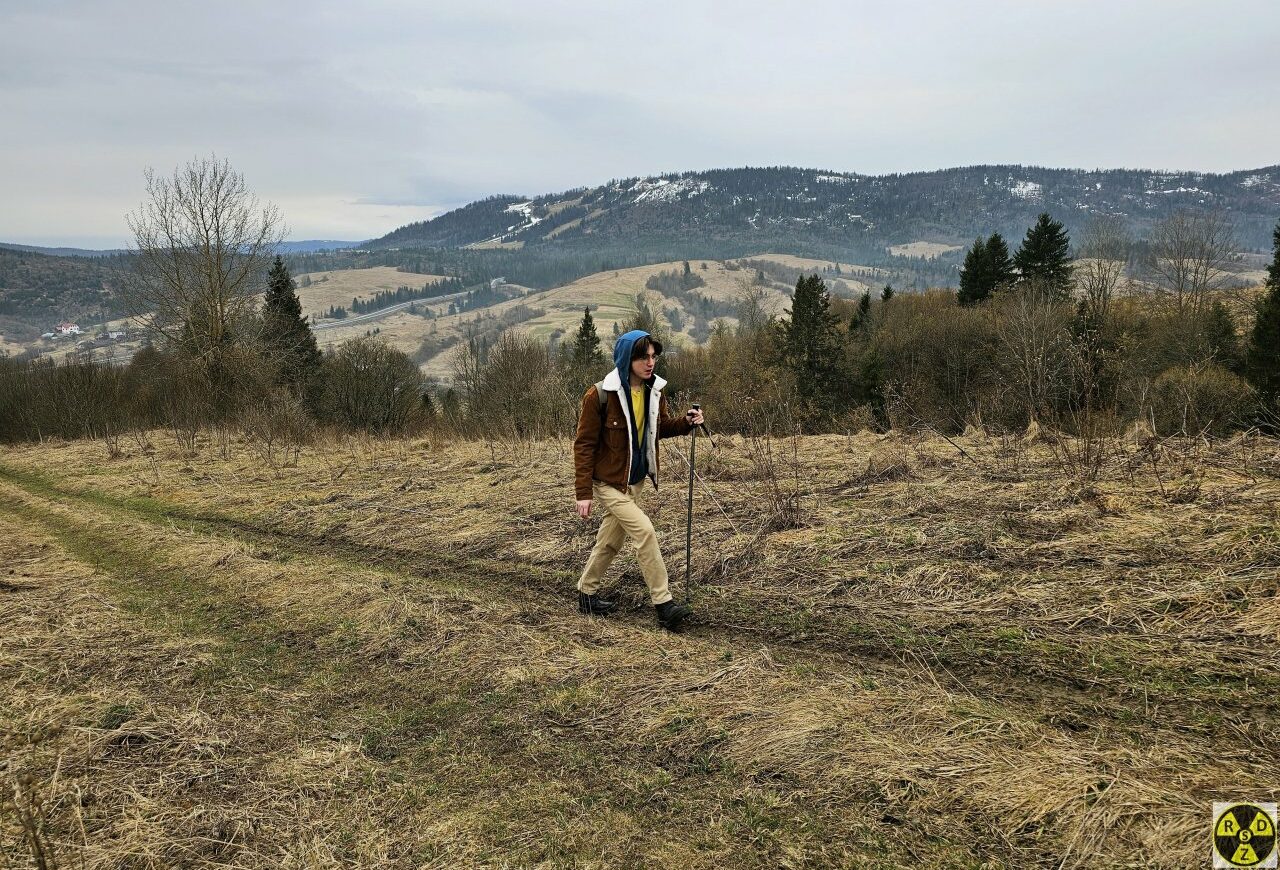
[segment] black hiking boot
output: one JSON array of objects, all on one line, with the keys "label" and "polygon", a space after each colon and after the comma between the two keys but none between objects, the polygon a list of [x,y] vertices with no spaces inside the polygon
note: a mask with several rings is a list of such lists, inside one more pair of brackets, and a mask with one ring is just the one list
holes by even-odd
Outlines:
[{"label": "black hiking boot", "polygon": [[594,594],[589,595],[585,593],[579,592],[578,601],[578,605],[580,613],[591,615],[606,616],[615,609],[615,602],[605,600]]},{"label": "black hiking boot", "polygon": [[660,625],[670,631],[674,632],[678,631],[682,622],[693,614],[693,610],[690,606],[671,600],[655,606],[656,615]]}]

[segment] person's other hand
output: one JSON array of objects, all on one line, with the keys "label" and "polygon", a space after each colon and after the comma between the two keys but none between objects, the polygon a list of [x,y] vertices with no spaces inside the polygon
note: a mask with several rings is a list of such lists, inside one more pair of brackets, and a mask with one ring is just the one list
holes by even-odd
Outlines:
[{"label": "person's other hand", "polygon": [[687,412],[686,416],[694,426],[699,426],[704,424],[704,418],[701,409],[691,409]]},{"label": "person's other hand", "polygon": [[581,519],[585,520],[589,519],[592,503],[592,499],[588,499],[584,500],[576,500],[576,509],[578,514]]}]

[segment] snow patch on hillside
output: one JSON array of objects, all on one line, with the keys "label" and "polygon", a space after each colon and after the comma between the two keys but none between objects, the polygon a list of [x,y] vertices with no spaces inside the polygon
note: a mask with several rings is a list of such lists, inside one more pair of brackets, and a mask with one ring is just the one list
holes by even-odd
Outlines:
[{"label": "snow patch on hillside", "polygon": [[649,202],[672,202],[682,199],[687,199],[705,192],[711,188],[709,182],[692,179],[682,179],[675,181],[667,179],[643,179],[631,187],[630,192],[637,194],[634,203]]},{"label": "snow patch on hillside", "polygon": [[515,215],[521,218],[520,222],[508,226],[505,231],[475,244],[486,245],[505,242],[511,237],[527,230],[541,222],[544,218],[534,215],[535,204],[531,201],[512,203],[504,209],[504,213]]},{"label": "snow patch on hillside", "polygon": [[1038,199],[1042,197],[1042,185],[1035,182],[1020,180],[1011,185],[1009,189],[1012,196],[1022,199]]}]

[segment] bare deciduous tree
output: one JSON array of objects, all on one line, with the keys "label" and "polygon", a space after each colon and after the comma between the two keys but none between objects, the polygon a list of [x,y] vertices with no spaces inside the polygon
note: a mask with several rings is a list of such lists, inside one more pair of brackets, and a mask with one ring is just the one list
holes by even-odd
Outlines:
[{"label": "bare deciduous tree", "polygon": [[739,329],[748,333],[757,333],[766,327],[773,318],[773,314],[769,310],[768,301],[771,291],[767,286],[739,279],[734,296],[735,307],[739,323]]},{"label": "bare deciduous tree", "polygon": [[468,397],[477,391],[481,373],[484,367],[485,360],[480,348],[473,338],[456,346],[450,354],[448,360],[455,384]]},{"label": "bare deciduous tree", "polygon": [[474,391],[469,394],[469,412],[479,431],[516,435],[543,435],[571,431],[576,420],[581,394],[574,396],[565,387],[545,344],[513,330],[506,330],[498,337],[477,377]]},{"label": "bare deciduous tree", "polygon": [[1051,408],[1069,386],[1071,379],[1070,305],[1055,302],[1052,291],[1025,285],[1000,296],[989,310],[998,344],[997,361],[1013,394],[1011,399],[1021,405],[1031,420],[1045,420]]},{"label": "bare deciduous tree", "polygon": [[271,204],[262,205],[227,161],[212,156],[196,158],[175,170],[171,178],[157,175],[152,168],[145,171],[147,200],[125,219],[134,237],[135,271],[122,290],[127,305],[152,333],[172,344],[180,344],[204,365],[217,365],[222,349],[237,338],[236,331],[249,321],[256,295],[263,289],[265,271],[286,230],[278,210]]},{"label": "bare deciduous tree", "polygon": [[1105,321],[1109,313],[1112,300],[1125,281],[1125,269],[1133,243],[1123,218],[1115,215],[1096,215],[1086,226],[1078,252],[1079,261],[1075,268],[1075,276],[1089,315],[1097,324]]},{"label": "bare deciduous tree", "polygon": [[1197,317],[1209,307],[1209,295],[1222,286],[1236,257],[1234,231],[1229,219],[1221,212],[1196,213],[1181,211],[1156,223],[1152,230],[1151,243],[1152,262],[1148,266],[1155,291],[1163,296],[1179,317]]}]

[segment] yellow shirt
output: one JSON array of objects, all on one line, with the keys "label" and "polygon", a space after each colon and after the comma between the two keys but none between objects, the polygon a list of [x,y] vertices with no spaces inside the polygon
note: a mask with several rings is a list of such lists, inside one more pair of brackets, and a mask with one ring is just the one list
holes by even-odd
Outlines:
[{"label": "yellow shirt", "polygon": [[644,387],[631,387],[631,401],[633,412],[633,418],[636,430],[637,442],[643,446],[644,436],[644,425],[646,421],[644,418],[644,408],[645,402]]}]

